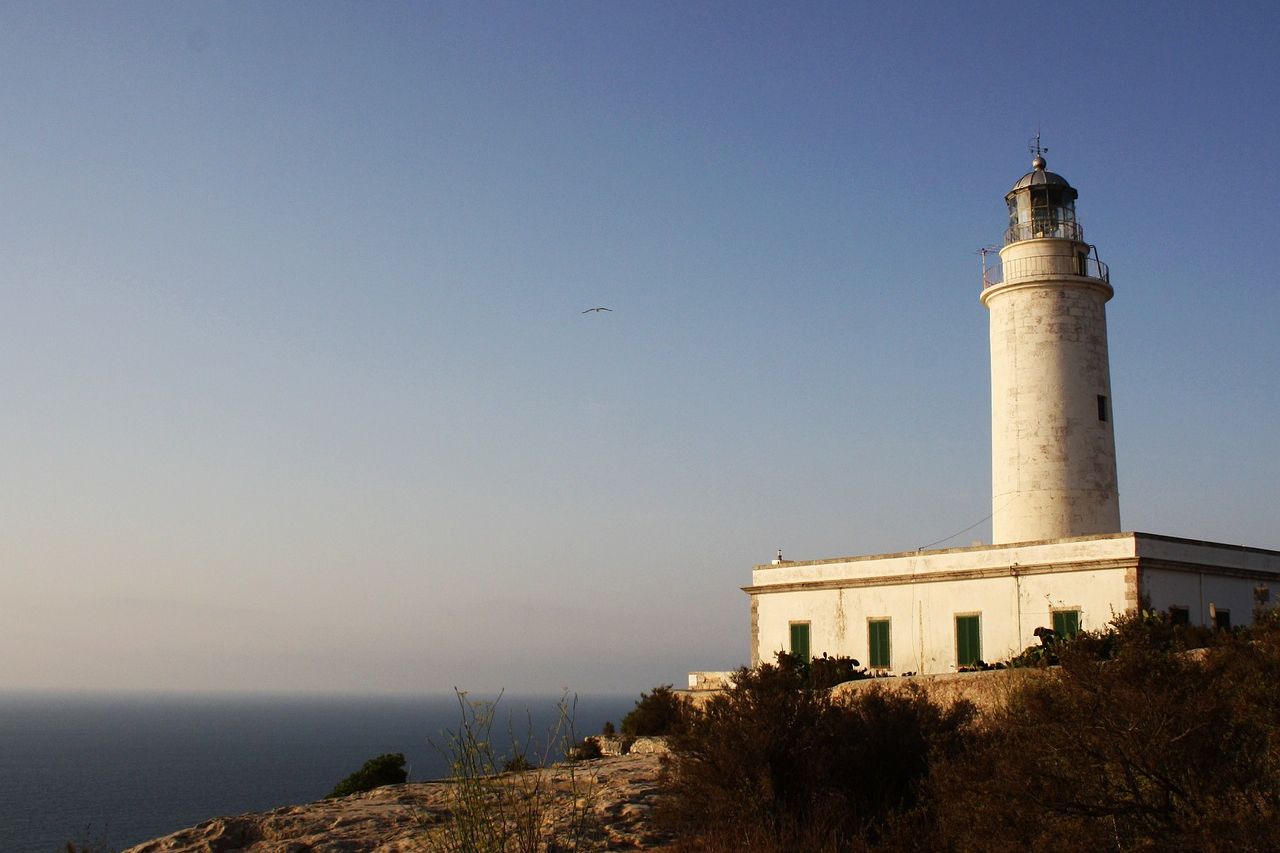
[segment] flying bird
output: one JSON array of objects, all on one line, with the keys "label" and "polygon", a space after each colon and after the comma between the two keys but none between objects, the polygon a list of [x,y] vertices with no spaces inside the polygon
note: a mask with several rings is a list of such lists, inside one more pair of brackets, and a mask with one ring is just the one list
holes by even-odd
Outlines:
[{"label": "flying bird", "polygon": [[594,307],[585,310],[581,312],[583,314],[595,312],[608,311],[612,311],[613,309],[605,307]]}]

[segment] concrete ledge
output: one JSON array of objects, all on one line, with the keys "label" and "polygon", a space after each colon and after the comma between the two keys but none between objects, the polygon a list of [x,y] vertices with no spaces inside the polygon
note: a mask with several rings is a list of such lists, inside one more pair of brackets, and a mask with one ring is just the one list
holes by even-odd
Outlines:
[{"label": "concrete ledge", "polygon": [[1030,680],[1047,678],[1054,670],[1041,668],[1017,668],[974,672],[891,677],[846,682],[832,688],[832,696],[838,699],[848,699],[868,690],[883,690],[889,692],[905,693],[918,685],[931,700],[945,707],[950,707],[960,700],[968,700],[978,708],[979,713],[986,713],[1006,706],[1013,689]]}]

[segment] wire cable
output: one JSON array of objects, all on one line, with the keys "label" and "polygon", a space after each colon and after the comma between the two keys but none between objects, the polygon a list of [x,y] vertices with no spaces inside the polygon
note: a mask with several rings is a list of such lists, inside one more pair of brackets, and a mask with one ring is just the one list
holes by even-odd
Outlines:
[{"label": "wire cable", "polygon": [[942,538],[923,546],[918,547],[917,551],[921,551],[925,550],[954,538],[992,519],[997,512],[1004,509],[1012,500],[1012,497],[1005,501],[998,509],[993,509],[992,513],[968,526],[948,536]]}]

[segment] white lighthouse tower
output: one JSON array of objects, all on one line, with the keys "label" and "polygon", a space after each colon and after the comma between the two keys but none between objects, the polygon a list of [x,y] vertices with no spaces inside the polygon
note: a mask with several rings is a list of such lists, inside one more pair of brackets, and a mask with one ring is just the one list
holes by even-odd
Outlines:
[{"label": "white lighthouse tower", "polygon": [[1120,531],[1105,305],[1113,294],[1107,267],[1097,259],[1096,248],[1086,242],[1075,212],[1076,190],[1061,176],[1048,171],[1037,138],[1031,171],[1018,180],[1006,196],[1010,218],[998,269],[985,272],[981,301],[990,311],[993,501],[993,544],[1054,539]]}]

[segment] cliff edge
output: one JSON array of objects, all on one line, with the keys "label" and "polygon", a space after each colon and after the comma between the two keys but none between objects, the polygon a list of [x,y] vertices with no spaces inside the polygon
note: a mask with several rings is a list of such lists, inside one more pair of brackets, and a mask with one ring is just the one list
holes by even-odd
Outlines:
[{"label": "cliff edge", "polygon": [[[437,781],[388,786],[348,797],[211,820],[131,848],[123,853],[260,853],[355,853],[402,853],[446,849],[452,781]],[[518,785],[522,775],[537,773],[549,794],[541,819],[547,824],[562,824],[572,819],[575,808],[585,811],[590,850],[661,850],[672,842],[652,825],[651,812],[658,793],[659,756],[655,754],[628,754],[575,763],[571,769],[566,765],[502,776],[503,784]]]}]

